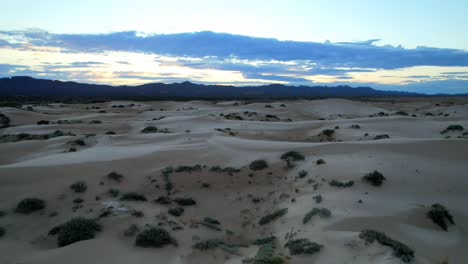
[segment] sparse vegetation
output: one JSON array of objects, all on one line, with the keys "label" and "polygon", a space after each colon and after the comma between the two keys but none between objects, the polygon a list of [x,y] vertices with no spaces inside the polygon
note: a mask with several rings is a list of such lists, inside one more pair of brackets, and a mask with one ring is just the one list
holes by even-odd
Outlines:
[{"label": "sparse vegetation", "polygon": [[176,199],[172,200],[180,206],[191,206],[196,205],[196,201],[194,199],[190,198],[182,198],[178,197],[180,198],[174,198]]},{"label": "sparse vegetation", "polygon": [[47,206],[44,200],[36,198],[25,198],[19,202],[15,210],[16,213],[25,214],[29,214],[43,209]]},{"label": "sparse vegetation", "polygon": [[320,195],[313,196],[313,200],[314,199],[316,203],[321,203],[323,201],[323,197],[319,194]]},{"label": "sparse vegetation", "polygon": [[11,122],[10,118],[4,114],[0,113],[0,128],[5,128],[10,126],[10,122]]},{"label": "sparse vegetation", "polygon": [[262,217],[259,221],[258,224],[260,225],[264,225],[269,223],[287,214],[288,210],[287,208],[282,208],[284,209],[279,209],[272,213]]},{"label": "sparse vegetation", "polygon": [[122,195],[120,199],[122,201],[147,201],[147,199],[144,195],[134,192],[129,192],[122,194]]},{"label": "sparse vegetation", "polygon": [[72,190],[77,193],[83,193],[87,190],[87,186],[86,182],[82,181],[78,181],[72,184],[71,184],[69,188]]},{"label": "sparse vegetation", "polygon": [[321,159],[318,159],[316,162],[317,165],[321,165],[326,164],[325,160]]},{"label": "sparse vegetation", "polygon": [[186,172],[191,173],[195,171],[201,171],[202,167],[201,165],[197,164],[198,165],[191,166],[187,166],[183,165],[179,166],[174,169],[174,172]]},{"label": "sparse vegetation", "polygon": [[322,218],[327,218],[331,216],[331,212],[329,209],[325,208],[314,208],[306,214],[303,219],[303,224],[307,224],[312,218],[313,216],[318,215]]},{"label": "sparse vegetation", "polygon": [[109,195],[113,197],[118,197],[120,193],[120,190],[112,188],[108,190]]},{"label": "sparse vegetation", "polygon": [[284,259],[280,256],[275,255],[275,253],[277,245],[276,238],[272,237],[273,239],[266,243],[262,244],[257,253],[255,257],[243,260],[244,263],[257,264],[280,264],[287,263],[285,259]]},{"label": "sparse vegetation", "polygon": [[308,254],[315,254],[319,252],[323,247],[324,246],[317,243],[309,241],[309,239],[303,238],[304,239],[299,239],[289,240],[284,246],[288,248],[291,255]]},{"label": "sparse vegetation", "polygon": [[0,227],[0,237],[1,239],[4,235],[5,237],[6,231],[7,230],[3,227]]},{"label": "sparse vegetation", "polygon": [[58,226],[53,229],[55,232],[50,231],[49,233],[58,233],[57,241],[59,247],[63,247],[74,243],[79,241],[93,239],[95,236],[96,232],[101,231],[102,227],[96,220],[92,219],[80,218],[74,218],[63,224]]},{"label": "sparse vegetation", "polygon": [[329,138],[334,136],[335,132],[333,129],[326,129],[322,131],[319,135],[323,135]]},{"label": "sparse vegetation", "polygon": [[332,186],[342,188],[352,187],[354,185],[354,181],[351,180],[346,182],[336,181],[338,180],[333,180],[329,182],[329,185]]},{"label": "sparse vegetation", "polygon": [[123,231],[124,236],[128,237],[132,237],[136,235],[140,230],[140,229],[136,224],[132,224],[127,228]]},{"label": "sparse vegetation", "polygon": [[400,259],[404,262],[407,263],[412,261],[414,257],[414,251],[406,245],[402,243],[392,239],[385,234],[385,233],[373,230],[364,230],[359,234],[359,238],[363,239],[367,243],[372,243],[375,241],[385,246],[392,248],[394,256]]},{"label": "sparse vegetation", "polygon": [[171,203],[171,199],[169,197],[165,196],[161,196],[159,197],[153,201],[160,204],[167,205]]},{"label": "sparse vegetation", "polygon": [[0,143],[5,143],[22,141],[27,140],[46,140],[57,137],[66,136],[75,136],[74,134],[70,133],[65,133],[59,130],[55,131],[55,132],[47,134],[35,135],[26,133],[14,134],[5,134],[0,136]]},{"label": "sparse vegetation", "polygon": [[375,140],[387,139],[391,137],[387,134],[382,134],[381,135],[377,135],[374,137],[374,141]]},{"label": "sparse vegetation", "polygon": [[268,163],[264,160],[256,160],[252,162],[251,162],[249,166],[250,169],[253,170],[262,170],[268,167]]},{"label": "sparse vegetation", "polygon": [[170,133],[170,132],[167,128],[161,129],[156,128],[158,127],[152,126],[148,126],[141,130],[141,133]]},{"label": "sparse vegetation", "polygon": [[301,161],[305,159],[305,156],[302,154],[296,151],[289,151],[281,155],[280,159],[285,160],[297,161]]},{"label": "sparse vegetation", "polygon": [[303,178],[307,176],[308,172],[304,170],[300,170],[302,171],[299,171],[298,176],[299,178]]},{"label": "sparse vegetation", "polygon": [[163,247],[167,245],[172,245],[177,246],[178,244],[175,238],[172,237],[169,232],[164,229],[157,227],[152,227],[148,229],[143,231],[139,234],[137,236],[135,241],[135,245],[141,247],[153,247],[158,248]]},{"label": "sparse vegetation", "polygon": [[427,214],[427,217],[433,221],[433,222],[439,226],[446,232],[448,227],[445,219],[447,219],[449,223],[454,224],[455,224],[453,217],[449,212],[443,205],[437,203],[432,205],[430,210]]},{"label": "sparse vegetation", "polygon": [[383,175],[383,174],[377,171],[376,171],[369,173],[362,177],[363,181],[367,182],[374,186],[381,186],[382,184],[386,179]]},{"label": "sparse vegetation", "polygon": [[464,127],[460,125],[449,125],[446,129],[441,132],[441,134],[444,134],[451,131],[460,131],[460,132],[464,130]]},{"label": "sparse vegetation", "polygon": [[168,210],[168,213],[176,217],[177,217],[181,216],[184,212],[185,211],[183,207],[179,207],[175,208],[172,208]]}]

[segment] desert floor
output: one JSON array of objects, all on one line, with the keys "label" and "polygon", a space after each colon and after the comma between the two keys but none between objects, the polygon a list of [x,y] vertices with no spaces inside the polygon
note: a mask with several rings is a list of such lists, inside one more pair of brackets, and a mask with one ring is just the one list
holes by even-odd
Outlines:
[{"label": "desert floor", "polygon": [[[86,104],[25,105],[21,108],[1,107],[0,112],[11,118],[11,126],[0,130],[0,135],[25,133],[46,134],[58,130],[75,134],[43,140],[28,140],[0,143],[0,225],[6,232],[0,239],[0,263],[11,264],[162,263],[241,263],[244,259],[255,257],[259,248],[253,241],[273,235],[278,239],[274,253],[288,263],[401,263],[389,247],[376,243],[366,244],[359,236],[361,230],[370,229],[379,231],[413,249],[416,254],[411,263],[468,263],[468,104],[468,100],[457,98],[420,98],[357,101],[338,99],[261,102],[222,102],[200,101],[176,102],[140,102],[120,101]],[[98,219],[102,227],[94,239],[81,241],[64,247],[57,247],[57,236],[47,234],[55,226],[78,216]],[[168,245],[161,248],[142,248],[135,245],[137,233],[125,232],[132,223],[141,231],[150,226],[163,227],[178,241],[178,246]],[[425,216],[434,202],[444,205],[454,217],[455,225],[449,224],[446,232]],[[291,255],[284,243],[292,239],[306,238],[323,246],[317,254]],[[168,214],[168,209],[179,207],[176,203],[162,204],[153,201],[160,196],[194,198],[196,205],[183,207],[185,212],[179,217]],[[42,199],[47,203],[44,209],[28,214],[15,213],[15,209],[20,200],[29,197]],[[191,247],[196,243],[208,239],[218,239],[237,246],[200,250]],[[148,201],[123,201],[109,194],[109,189],[117,189],[121,193],[136,192],[145,196]],[[377,169],[387,179],[378,188],[362,180],[362,176]],[[330,209],[331,217],[314,216],[308,223],[303,224],[304,215],[315,207]],[[286,214],[265,225],[259,225],[260,218],[282,208],[289,209]],[[290,167],[280,156],[289,150],[304,154],[305,159],[291,162]],[[193,166],[198,164],[202,167],[191,171],[172,172],[166,178],[162,172],[166,167]],[[88,188],[84,193],[75,193],[69,186],[78,181],[84,181]],[[262,170],[252,170],[248,164],[259,159],[267,161],[268,167]],[[218,231],[202,224],[204,216],[219,220]],[[351,187],[341,188],[328,184],[333,180],[344,182],[355,181]],[[112,181],[107,176],[111,171],[124,175],[121,182]],[[212,171],[213,166],[237,168],[241,171]],[[466,130],[454,130],[441,134],[450,125],[462,125]],[[147,125],[159,128],[155,133],[140,133]],[[174,186],[168,194],[165,188],[168,181]],[[320,194],[324,200],[319,203],[313,198]],[[38,125],[39,120],[48,120],[50,124]],[[298,177],[302,170],[307,172],[306,177]],[[105,209],[113,200],[115,207]],[[389,135],[381,139],[374,139],[379,135]],[[318,159],[323,159],[325,164],[317,164]],[[79,205],[76,198],[84,199]]]}]

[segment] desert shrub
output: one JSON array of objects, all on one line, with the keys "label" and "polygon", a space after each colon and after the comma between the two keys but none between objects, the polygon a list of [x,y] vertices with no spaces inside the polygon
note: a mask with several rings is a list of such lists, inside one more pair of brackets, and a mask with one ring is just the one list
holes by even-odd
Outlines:
[{"label": "desert shrub", "polygon": [[332,129],[326,129],[324,130],[319,134],[324,135],[327,137],[332,137],[335,133],[336,132]]},{"label": "desert shrub", "polygon": [[455,224],[453,217],[446,208],[442,205],[436,203],[432,205],[430,210],[427,214],[427,217],[430,219],[436,224],[441,227],[444,231],[447,231],[447,224],[445,220],[446,218],[451,224]]},{"label": "desert shrub", "polygon": [[374,137],[374,141],[375,140],[387,139],[391,137],[387,134],[382,134],[381,135],[377,135]]},{"label": "desert shrub", "polygon": [[316,203],[321,203],[323,201],[323,197],[319,194],[320,195],[313,196],[313,200],[314,199]]},{"label": "desert shrub", "polygon": [[5,216],[6,214],[6,212],[2,211],[0,211],[0,218]]},{"label": "desert shrub", "polygon": [[316,162],[317,165],[321,165],[327,163],[322,159],[318,159]]},{"label": "desert shrub", "polygon": [[41,120],[37,122],[37,125],[48,125],[50,122],[46,120]]},{"label": "desert shrub", "polygon": [[122,201],[147,201],[147,199],[144,195],[134,192],[129,192],[122,194],[122,195],[120,199]]},{"label": "desert shrub", "polygon": [[331,212],[329,209],[325,208],[314,208],[306,214],[303,219],[303,224],[305,224],[309,222],[312,218],[314,215],[318,215],[322,218],[327,218],[331,216]]},{"label": "desert shrub", "polygon": [[196,249],[203,251],[212,249],[220,247],[221,245],[225,245],[225,242],[219,239],[207,239],[209,240],[200,241],[196,243],[192,246],[195,250]]},{"label": "desert shrub", "polygon": [[93,239],[95,236],[96,232],[101,231],[101,225],[97,221],[93,219],[89,219],[78,217],[79,218],[74,218],[63,224],[58,227],[56,231],[58,235],[57,240],[59,247],[63,247],[74,243],[79,241]]},{"label": "desert shrub", "polygon": [[361,128],[360,125],[355,124],[350,126],[352,127],[350,128],[355,129],[360,129]]},{"label": "desert shrub", "polygon": [[184,212],[184,208],[182,207],[178,207],[176,208],[172,208],[168,210],[168,213],[176,217],[177,217],[181,216]]},{"label": "desert shrub", "polygon": [[398,111],[394,114],[398,115],[407,116],[409,115],[407,112],[401,111]]},{"label": "desert shrub", "polygon": [[190,198],[184,198],[178,197],[180,198],[175,198],[173,201],[177,203],[178,205],[183,206],[191,206],[196,205],[196,201],[194,199]]},{"label": "desert shrub", "polygon": [[298,174],[299,179],[300,178],[303,178],[307,176],[308,172],[304,170],[301,170]]},{"label": "desert shrub", "polygon": [[87,190],[87,186],[86,182],[82,181],[77,181],[69,186],[70,189],[77,193],[83,193]]},{"label": "desert shrub", "polygon": [[153,227],[143,231],[137,235],[135,242],[135,245],[141,247],[153,247],[158,248],[163,247],[167,245],[172,245],[176,246],[178,245],[176,239],[171,236],[169,232],[164,229],[156,227]]},{"label": "desert shrub", "polygon": [[144,216],[144,213],[141,211],[137,210],[133,210],[131,213],[132,216],[140,218]]},{"label": "desert shrub", "polygon": [[86,145],[85,141],[81,139],[77,139],[77,140],[72,141],[69,143],[80,146],[84,146]]},{"label": "desert shrub", "polygon": [[222,228],[217,224],[215,224],[211,222],[202,221],[198,224],[200,224],[210,229],[217,231],[222,231]]},{"label": "desert shrub", "polygon": [[10,123],[11,121],[9,117],[1,113],[0,114],[0,128],[5,128],[10,126]]},{"label": "desert shrub", "polygon": [[383,175],[383,174],[377,171],[375,171],[370,173],[369,173],[364,176],[363,176],[362,180],[367,182],[374,186],[381,186],[382,184],[386,179]]},{"label": "desert shrub", "polygon": [[300,161],[305,159],[305,156],[302,154],[296,151],[289,151],[281,155],[280,159],[285,160]]},{"label": "desert shrub", "polygon": [[271,236],[269,237],[258,239],[257,239],[252,243],[255,245],[261,245],[269,243],[276,240],[276,237],[275,236]]},{"label": "desert shrub", "polygon": [[140,133],[156,133],[160,130],[154,126],[148,126],[146,127],[140,131],[142,132]]},{"label": "desert shrub", "polygon": [[446,129],[441,132],[441,134],[448,133],[446,132],[453,131],[463,131],[464,129],[464,127],[460,125],[449,125]]},{"label": "desert shrub", "polygon": [[108,135],[115,135],[117,134],[113,131],[109,131],[104,134]]},{"label": "desert shrub", "polygon": [[179,166],[174,169],[175,172],[186,172],[190,173],[196,171],[201,171],[202,167],[201,165],[197,164],[198,165],[190,166]]},{"label": "desert shrub", "polygon": [[121,182],[123,179],[123,175],[120,174],[116,172],[110,172],[107,176],[108,179],[111,180],[118,182]]},{"label": "desert shrub", "polygon": [[204,222],[216,225],[220,225],[220,222],[218,220],[208,217],[204,217],[203,222]]},{"label": "desert shrub", "polygon": [[131,237],[137,234],[140,230],[140,228],[135,224],[131,224],[129,227],[124,230],[123,234],[127,237]]},{"label": "desert shrub", "polygon": [[258,224],[260,225],[264,225],[269,223],[287,214],[288,210],[287,208],[282,208],[284,209],[279,209],[272,213],[262,217],[259,221]]},{"label": "desert shrub", "polygon": [[354,181],[350,180],[352,181],[343,182],[335,180],[333,180],[329,182],[329,185],[332,186],[341,188],[345,188],[350,187],[354,185]]},{"label": "desert shrub", "polygon": [[286,260],[279,256],[275,255],[276,248],[277,246],[276,239],[274,239],[269,242],[262,245],[260,247],[258,250],[256,255],[252,258],[246,259],[243,261],[244,263],[257,264],[280,264],[287,263]]},{"label": "desert shrub", "polygon": [[72,202],[76,204],[80,204],[84,202],[85,201],[81,198],[75,198]]},{"label": "desert shrub", "polygon": [[4,227],[0,227],[0,238],[4,236],[6,233],[6,229]]},{"label": "desert shrub", "polygon": [[102,121],[100,120],[93,120],[88,123],[90,124],[102,124]]},{"label": "desert shrub", "polygon": [[367,243],[372,243],[375,241],[385,246],[392,248],[394,256],[400,259],[404,262],[411,262],[414,257],[414,251],[406,245],[402,243],[392,239],[385,234],[385,233],[373,230],[364,230],[359,233],[359,238],[363,239]]},{"label": "desert shrub", "polygon": [[252,162],[251,162],[249,166],[250,169],[253,170],[262,170],[268,167],[268,163],[264,160],[256,160]]},{"label": "desert shrub", "polygon": [[35,198],[25,198],[19,202],[15,210],[16,213],[27,214],[44,209],[46,205],[45,201],[41,199]]},{"label": "desert shrub", "polygon": [[306,254],[314,254],[319,252],[323,247],[324,246],[314,242],[312,242],[305,238],[301,239],[299,239],[289,240],[284,246],[288,248],[291,255]]},{"label": "desert shrub", "polygon": [[165,196],[161,196],[159,197],[153,201],[157,203],[166,205],[171,203],[171,199],[169,197]]},{"label": "desert shrub", "polygon": [[120,190],[112,188],[108,190],[108,194],[113,197],[118,197],[120,193]]}]

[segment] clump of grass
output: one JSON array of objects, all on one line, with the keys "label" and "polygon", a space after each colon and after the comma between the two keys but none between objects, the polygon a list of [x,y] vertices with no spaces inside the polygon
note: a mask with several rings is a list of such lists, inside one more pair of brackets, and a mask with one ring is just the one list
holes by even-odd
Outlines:
[{"label": "clump of grass", "polygon": [[302,154],[296,151],[289,151],[287,152],[282,154],[280,158],[280,159],[285,160],[297,161],[301,161],[305,159],[305,156]]},{"label": "clump of grass", "polygon": [[329,209],[325,208],[314,208],[306,214],[303,219],[303,224],[305,224],[309,222],[312,218],[314,215],[318,215],[322,218],[327,218],[331,216],[331,212]]},{"label": "clump of grass", "polygon": [[303,238],[304,239],[299,239],[289,240],[284,246],[288,248],[291,255],[306,254],[315,254],[319,252],[323,247],[324,246],[314,242],[311,242],[309,239]]},{"label": "clump of grass", "polygon": [[109,195],[113,197],[118,197],[120,193],[120,190],[112,188],[108,190]]},{"label": "clump of grass", "polygon": [[137,236],[135,241],[135,245],[141,247],[152,247],[159,248],[163,247],[167,245],[172,245],[177,246],[178,244],[175,238],[172,237],[169,232],[164,229],[157,227],[152,227],[148,229],[143,231],[139,234]]},{"label": "clump of grass", "polygon": [[82,181],[77,181],[69,186],[70,189],[77,193],[83,193],[87,190],[87,186],[86,182]]},{"label": "clump of grass", "polygon": [[449,125],[446,129],[441,132],[441,134],[444,134],[450,131],[463,131],[464,129],[465,128],[461,125]]},{"label": "clump of grass", "polygon": [[25,214],[29,214],[43,209],[47,206],[44,200],[36,198],[25,198],[19,202],[15,210],[16,213]]},{"label": "clump of grass", "polygon": [[367,243],[372,243],[375,241],[385,246],[392,248],[394,256],[400,259],[404,262],[407,263],[412,261],[414,257],[414,251],[406,245],[402,243],[392,239],[385,234],[385,233],[373,230],[364,230],[359,233],[359,238],[363,239]]},{"label": "clump of grass", "polygon": [[354,181],[351,180],[346,182],[336,181],[338,180],[333,180],[329,182],[329,185],[332,186],[341,188],[345,188],[352,187],[354,185]]},{"label": "clump of grass", "polygon": [[74,218],[63,224],[55,227],[48,234],[58,234],[57,241],[59,247],[63,247],[74,243],[80,241],[92,239],[95,237],[96,232],[101,231],[102,227],[97,221],[93,219],[89,219],[78,217],[79,218]]},{"label": "clump of grass", "polygon": [[12,134],[5,134],[0,136],[0,143],[16,142],[20,141],[29,140],[46,140],[57,137],[66,136],[75,136],[74,134],[70,133],[65,133],[59,130],[55,131],[55,132],[47,134],[35,135],[26,133]]},{"label": "clump of grass", "polygon": [[257,171],[258,170],[262,170],[266,168],[268,168],[268,163],[264,160],[256,160],[252,162],[251,162],[249,166],[250,169],[253,170]]},{"label": "clump of grass", "polygon": [[370,173],[369,173],[364,176],[363,176],[362,180],[369,183],[374,186],[381,186],[382,184],[386,179],[383,175],[383,174],[377,171],[375,171]]},{"label": "clump of grass", "polygon": [[116,172],[110,172],[107,176],[108,179],[113,181],[120,182],[124,179],[123,175]]},{"label": "clump of grass", "polygon": [[431,219],[434,223],[441,227],[446,232],[448,227],[445,219],[447,219],[451,224],[455,224],[453,217],[449,212],[443,205],[437,203],[432,205],[430,211],[427,213],[427,217]]},{"label": "clump of grass", "polygon": [[115,135],[117,134],[113,131],[109,131],[104,134],[108,135]]},{"label": "clump of grass", "polygon": [[176,217],[177,217],[181,216],[184,212],[185,211],[183,207],[179,207],[175,208],[172,208],[168,210],[168,213]]},{"label": "clump of grass", "polygon": [[258,224],[260,225],[264,225],[269,223],[287,214],[288,210],[287,208],[282,208],[284,209],[279,209],[272,213],[262,217],[259,221]]},{"label": "clump of grass", "polygon": [[147,199],[144,195],[134,192],[129,192],[122,194],[122,195],[120,199],[122,201],[147,201]]},{"label": "clump of grass", "polygon": [[178,197],[180,198],[176,198],[172,200],[178,204],[178,205],[183,206],[192,206],[196,205],[196,201],[194,199],[190,198],[186,198]]}]

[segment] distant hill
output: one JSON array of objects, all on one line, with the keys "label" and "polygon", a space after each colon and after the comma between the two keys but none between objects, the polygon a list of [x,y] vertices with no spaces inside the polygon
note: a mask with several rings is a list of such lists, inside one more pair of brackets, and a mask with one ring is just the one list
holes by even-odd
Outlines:
[{"label": "distant hill", "polygon": [[19,77],[0,78],[0,97],[5,98],[11,97],[45,99],[75,98],[118,99],[173,99],[177,100],[198,99],[281,99],[308,98],[330,98],[371,97],[404,96],[424,96],[424,94],[392,91],[383,91],[377,90],[367,87],[336,86],[332,87],[324,86],[288,86],[275,84],[260,86],[243,86],[239,87],[233,86],[196,84],[189,82],[175,83],[171,84],[153,83],[135,86],[121,86],[101,85],[41,79],[37,79],[30,77],[17,76]]}]

